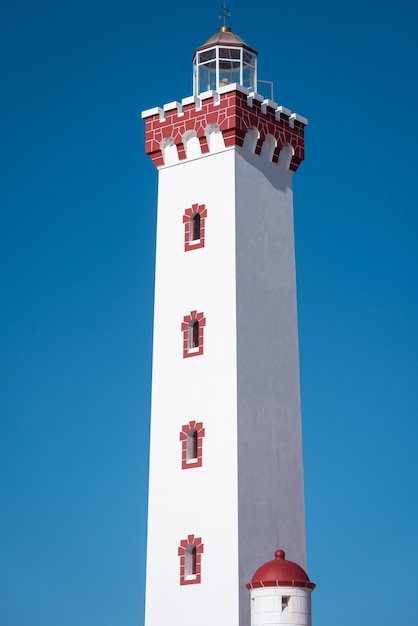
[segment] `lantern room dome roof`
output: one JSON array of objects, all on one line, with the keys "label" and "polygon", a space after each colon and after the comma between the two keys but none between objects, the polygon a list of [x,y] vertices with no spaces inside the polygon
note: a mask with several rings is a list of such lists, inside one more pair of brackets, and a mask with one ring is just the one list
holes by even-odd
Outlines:
[{"label": "lantern room dome roof", "polygon": [[275,555],[275,559],[266,563],[256,570],[247,588],[267,587],[272,586],[286,586],[303,587],[313,589],[315,584],[311,583],[305,571],[297,564],[291,561],[285,559],[285,552],[282,550],[276,550]]},{"label": "lantern room dome roof", "polygon": [[221,46],[244,47],[253,52],[257,55],[257,52],[248,46],[244,40],[240,37],[231,31],[230,27],[226,26],[221,26],[219,30],[206,41],[203,45],[198,47],[195,52],[204,50],[211,47],[216,46]]}]

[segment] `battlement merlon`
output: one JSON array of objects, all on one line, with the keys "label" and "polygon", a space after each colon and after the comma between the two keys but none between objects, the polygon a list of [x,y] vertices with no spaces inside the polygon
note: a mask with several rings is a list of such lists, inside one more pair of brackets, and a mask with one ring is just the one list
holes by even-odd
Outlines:
[{"label": "battlement merlon", "polygon": [[[307,119],[272,101],[237,84],[232,84],[215,91],[209,91],[182,99],[181,103],[176,101],[165,104],[163,108],[157,107],[142,112],[142,117],[145,121],[145,151],[151,158],[157,167],[171,165],[188,158],[187,144],[191,138],[198,137],[201,154],[235,146],[251,145],[254,153],[259,155],[271,152],[271,161],[277,164],[282,147],[291,148],[292,154],[288,169],[295,172],[304,158],[304,128],[309,123]],[[212,133],[218,133],[221,140],[211,141]],[[166,158],[166,147],[177,148]],[[265,143],[270,147],[266,152],[262,147]],[[246,139],[251,134],[251,140]]]}]

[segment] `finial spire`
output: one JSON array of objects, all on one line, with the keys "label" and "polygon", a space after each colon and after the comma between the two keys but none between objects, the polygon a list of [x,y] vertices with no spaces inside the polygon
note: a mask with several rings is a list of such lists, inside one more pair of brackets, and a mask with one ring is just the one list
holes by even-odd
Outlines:
[{"label": "finial spire", "polygon": [[220,19],[224,18],[223,19],[224,23],[222,24],[224,25],[219,28],[219,31],[226,32],[230,32],[231,28],[227,25],[227,21],[230,17],[231,15],[231,11],[227,8],[226,4],[226,0],[224,0],[223,4],[221,4],[221,11],[222,11],[218,17]]}]

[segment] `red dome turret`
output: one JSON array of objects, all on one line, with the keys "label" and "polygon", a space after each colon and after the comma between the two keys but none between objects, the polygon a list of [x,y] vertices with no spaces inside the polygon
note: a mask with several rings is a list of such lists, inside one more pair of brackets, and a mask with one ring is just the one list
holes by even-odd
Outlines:
[{"label": "red dome turret", "polygon": [[315,589],[315,584],[310,581],[305,571],[300,566],[293,562],[285,559],[285,552],[282,550],[276,550],[275,555],[275,559],[266,563],[256,570],[250,582],[246,585],[248,589],[263,587],[282,586],[304,587],[311,589]]}]

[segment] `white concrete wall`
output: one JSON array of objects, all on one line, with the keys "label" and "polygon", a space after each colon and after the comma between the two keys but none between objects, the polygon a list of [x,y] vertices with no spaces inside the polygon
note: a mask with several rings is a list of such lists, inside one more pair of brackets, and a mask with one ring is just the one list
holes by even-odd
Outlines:
[{"label": "white concrete wall", "polygon": [[[235,147],[163,168],[159,172],[150,473],[146,605],[146,626],[164,626],[170,624],[209,626],[220,623],[237,626],[250,625],[250,600],[245,586],[261,563],[270,560],[276,548],[283,548],[290,559],[305,567],[305,545],[297,324],[291,174],[272,163]],[[192,532],[204,542],[201,584],[179,586],[179,542]],[[192,420],[203,421],[206,433],[203,442],[203,468],[181,470],[180,427]],[[205,248],[184,253],[183,211],[194,203],[207,205]],[[181,321],[194,309],[206,315],[204,355],[183,359]]]},{"label": "white concrete wall", "polygon": [[[146,626],[162,626],[174,623],[184,626],[206,625],[218,623],[238,624],[238,541],[236,340],[234,154],[232,149],[160,170],[159,175],[152,402],[146,602]],[[180,540],[192,533],[203,538],[202,584],[180,586],[178,548]],[[203,442],[203,467],[182,470],[179,430],[191,420],[202,421],[206,430]],[[184,226],[182,220],[184,211],[194,203],[205,204],[208,212],[204,248],[184,253]],[[183,359],[183,335],[180,329],[183,316],[196,309],[205,313],[204,355]]]},{"label": "white concrete wall", "polygon": [[306,568],[306,558],[298,349],[292,183],[291,173],[254,155],[239,151],[236,158],[237,334],[238,452],[240,588],[240,626],[249,626],[248,595],[245,588],[258,566],[270,560],[276,548],[284,549],[288,558]]},{"label": "white concrete wall", "polygon": [[[251,602],[251,626],[311,626],[311,590],[309,589],[294,587],[265,587],[250,590]],[[288,602],[283,608],[282,597],[289,598]]]}]

